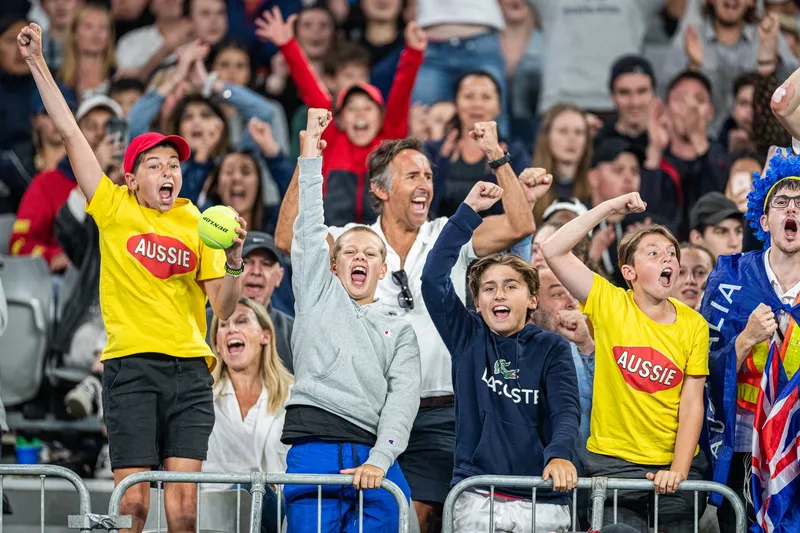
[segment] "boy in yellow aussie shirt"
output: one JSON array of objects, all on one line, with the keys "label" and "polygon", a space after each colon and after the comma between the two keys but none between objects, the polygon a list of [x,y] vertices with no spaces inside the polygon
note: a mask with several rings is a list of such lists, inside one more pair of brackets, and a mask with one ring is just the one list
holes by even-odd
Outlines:
[{"label": "boy in yellow aussie shirt", "polygon": [[[178,197],[182,182],[180,163],[191,155],[187,142],[181,137],[147,133],[134,138],[124,154],[125,186],[115,186],[102,170],[89,145],[79,129],[41,54],[41,29],[34,23],[22,29],[17,39],[20,52],[28,64],[48,112],[64,141],[77,182],[87,201],[87,210],[99,227],[101,256],[100,301],[108,339],[103,355],[103,406],[116,485],[129,475],[160,465],[171,471],[200,471],[214,422],[211,369],[216,361],[204,339],[206,295],[219,319],[227,319],[234,311],[241,293],[242,244],[246,235],[244,220],[232,246],[224,252],[203,246],[196,231],[200,214],[194,204]],[[167,484],[164,495],[169,531],[195,531],[196,492],[191,484]],[[141,484],[126,492],[120,513],[133,515],[133,531],[141,533],[149,508],[149,486]]]},{"label": "boy in yellow aussie shirt", "polygon": [[[569,292],[577,298],[594,326],[596,349],[595,387],[586,468],[590,476],[653,479],[659,497],[659,531],[679,532],[692,530],[693,510],[692,493],[676,492],[681,480],[702,478],[708,462],[697,446],[704,415],[703,390],[708,370],[708,328],[701,315],[671,296],[680,270],[680,247],[666,227],[655,225],[633,231],[621,239],[618,250],[620,270],[631,290],[621,289],[594,273],[572,254],[571,249],[591,230],[608,217],[644,212],[646,205],[637,193],[630,193],[605,202],[566,224],[543,244],[542,249],[546,262]],[[619,494],[618,521],[646,532],[654,511],[652,492],[625,491]],[[610,510],[603,515],[607,524],[614,521]]]}]

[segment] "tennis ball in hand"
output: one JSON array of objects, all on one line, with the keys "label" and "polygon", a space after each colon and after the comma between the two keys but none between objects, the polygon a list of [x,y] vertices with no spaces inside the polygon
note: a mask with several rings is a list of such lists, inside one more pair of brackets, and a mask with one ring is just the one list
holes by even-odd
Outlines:
[{"label": "tennis ball in hand", "polygon": [[236,228],[240,227],[239,223],[236,219],[238,215],[234,210],[226,206],[212,206],[203,212],[198,223],[198,231],[201,241],[208,246],[215,249],[226,249],[231,247],[233,243],[233,239],[237,237]]}]

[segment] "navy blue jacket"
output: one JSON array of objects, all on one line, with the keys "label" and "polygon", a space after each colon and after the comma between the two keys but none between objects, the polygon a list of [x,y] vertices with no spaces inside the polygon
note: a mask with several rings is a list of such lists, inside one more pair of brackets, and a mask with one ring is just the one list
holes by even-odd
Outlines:
[{"label": "navy blue jacket", "polygon": [[[571,460],[579,428],[580,414],[577,378],[569,344],[563,337],[530,324],[514,335],[507,337],[492,332],[478,314],[469,312],[456,294],[450,279],[451,270],[457,260],[462,246],[467,243],[483,219],[463,203],[446,224],[428,256],[422,275],[422,295],[431,318],[451,355],[456,411],[456,440],[453,485],[468,477],[487,474],[523,476],[541,476],[546,465],[553,458]],[[539,490],[536,497],[551,503],[566,504],[570,500],[568,494]],[[500,489],[505,493],[530,498],[530,490]]]}]

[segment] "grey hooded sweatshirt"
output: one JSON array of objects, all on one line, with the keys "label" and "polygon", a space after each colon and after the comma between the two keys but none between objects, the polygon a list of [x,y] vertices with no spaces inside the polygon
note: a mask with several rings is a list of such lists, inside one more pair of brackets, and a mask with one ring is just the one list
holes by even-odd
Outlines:
[{"label": "grey hooded sweatshirt", "polygon": [[419,348],[412,326],[401,318],[389,314],[379,301],[368,305],[360,305],[351,298],[340,281],[330,270],[330,251],[327,241],[328,229],[324,222],[322,186],[322,158],[299,158],[299,206],[291,252],[296,315],[292,337],[292,351],[294,355],[295,382],[287,406],[313,406],[334,414],[377,436],[366,463],[381,468],[385,473],[407,446],[410,431],[419,406],[420,370]]}]

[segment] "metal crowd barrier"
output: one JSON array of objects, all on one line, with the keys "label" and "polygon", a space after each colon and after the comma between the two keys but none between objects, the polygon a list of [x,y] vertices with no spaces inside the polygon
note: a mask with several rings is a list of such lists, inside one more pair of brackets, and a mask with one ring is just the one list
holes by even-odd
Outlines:
[{"label": "metal crowd barrier", "polygon": [[[250,485],[250,492],[253,498],[250,516],[250,533],[258,533],[261,527],[263,498],[267,485],[275,485],[278,505],[276,518],[279,530],[283,520],[281,503],[283,490],[283,485],[316,485],[318,493],[317,516],[317,531],[321,531],[322,487],[328,485],[352,485],[353,475],[268,474],[259,472],[243,474],[209,473],[192,473],[157,471],[148,471],[131,475],[123,480],[113,491],[110,499],[108,516],[104,517],[103,528],[112,533],[118,533],[119,529],[131,528],[132,519],[131,515],[121,516],[120,511],[122,497],[129,488],[139,483],[150,483],[154,482],[158,483],[157,519],[156,532],[161,533],[161,500],[163,496],[162,483],[197,483],[197,510],[196,533],[200,533],[201,529],[200,519],[201,513],[201,484],[206,483],[219,484]],[[399,533],[409,533],[409,505],[402,491],[396,484],[384,479],[380,488],[387,491],[397,500],[399,511]],[[359,533],[363,533],[363,491],[359,491]],[[239,495],[237,490],[237,505],[236,532],[240,533],[239,504]]]},{"label": "metal crowd barrier", "polygon": [[[552,488],[552,481],[543,481],[541,477],[529,477],[484,475],[471,477],[462,481],[451,489],[444,504],[443,517],[443,533],[455,533],[454,510],[456,501],[462,493],[475,487],[489,487],[490,508],[489,517],[489,533],[494,533],[494,504],[496,487],[517,488],[531,488],[532,507],[531,512],[532,533],[536,533],[536,510],[537,488]],[[650,491],[654,490],[653,482],[648,480],[608,478],[579,478],[578,483],[572,494],[571,523],[571,531],[577,531],[577,489],[591,489],[592,512],[591,528],[598,531],[602,530],[606,499],[608,491],[613,491],[613,522],[617,524],[617,499],[619,490],[633,490]],[[698,533],[699,525],[699,492],[718,492],[732,503],[736,518],[736,533],[746,533],[746,511],[743,503],[736,493],[728,487],[718,483],[702,481],[682,481],[678,490],[694,491],[694,533]],[[654,531],[658,532],[659,522],[658,505],[659,495],[654,493],[655,500],[654,521]]]},{"label": "metal crowd barrier", "polygon": [[[3,498],[3,482],[4,476],[39,476],[41,481],[40,492],[40,532],[45,533],[45,477],[52,477],[61,478],[68,481],[75,487],[79,500],[79,515],[69,515],[68,520],[69,529],[78,529],[88,533],[91,529],[103,527],[103,517],[91,514],[91,497],[88,489],[81,478],[74,472],[64,467],[52,465],[31,465],[8,464],[0,466],[0,503]],[[0,533],[3,531],[3,514],[0,510]]]}]

